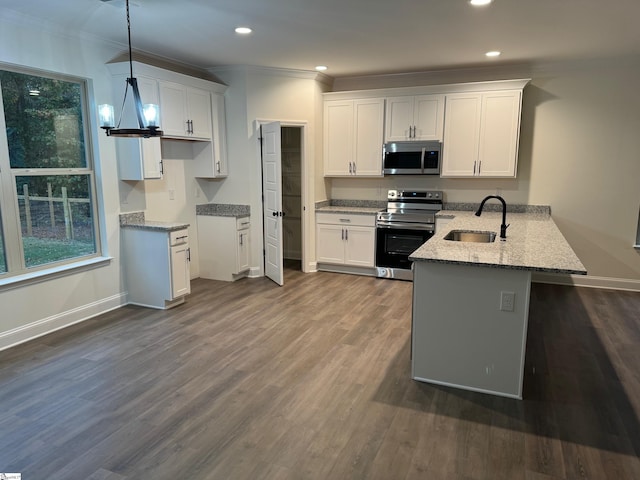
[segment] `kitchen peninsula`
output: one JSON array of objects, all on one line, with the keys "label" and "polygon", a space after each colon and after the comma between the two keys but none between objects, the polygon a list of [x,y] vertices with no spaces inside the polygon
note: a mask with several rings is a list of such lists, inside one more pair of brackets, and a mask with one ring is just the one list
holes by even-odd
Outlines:
[{"label": "kitchen peninsula", "polygon": [[479,217],[468,211],[443,211],[440,215],[453,217],[448,225],[412,254],[410,258],[414,263],[412,342],[412,379],[514,398],[522,398],[522,393],[531,275],[533,271],[562,274],[587,274],[586,270],[553,221],[548,210],[534,213],[507,213],[507,222],[509,226],[505,242],[497,238],[493,242],[485,243],[445,240],[451,230],[499,232],[502,216],[499,212],[485,212]]}]

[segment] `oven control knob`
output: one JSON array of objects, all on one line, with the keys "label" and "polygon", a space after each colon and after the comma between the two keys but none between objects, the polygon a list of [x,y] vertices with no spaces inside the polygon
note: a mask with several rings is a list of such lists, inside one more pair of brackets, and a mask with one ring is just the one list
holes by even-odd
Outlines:
[{"label": "oven control knob", "polygon": [[431,198],[432,197],[432,193],[430,192],[427,194],[428,198]]}]

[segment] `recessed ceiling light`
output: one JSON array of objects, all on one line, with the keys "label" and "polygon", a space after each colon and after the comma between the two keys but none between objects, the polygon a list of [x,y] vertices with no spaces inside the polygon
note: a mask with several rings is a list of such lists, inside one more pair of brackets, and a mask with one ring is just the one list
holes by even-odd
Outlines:
[{"label": "recessed ceiling light", "polygon": [[315,67],[315,70],[320,71],[325,71],[329,68],[327,66],[323,65],[319,65]]},{"label": "recessed ceiling light", "polygon": [[488,57],[497,57],[501,55],[501,52],[499,51],[490,51],[485,54]]},{"label": "recessed ceiling light", "polygon": [[469,3],[474,6],[482,6],[490,4],[493,1],[491,0],[469,0]]},{"label": "recessed ceiling light", "polygon": [[248,27],[239,27],[235,28],[235,30],[236,33],[246,35],[252,33],[252,29]]}]

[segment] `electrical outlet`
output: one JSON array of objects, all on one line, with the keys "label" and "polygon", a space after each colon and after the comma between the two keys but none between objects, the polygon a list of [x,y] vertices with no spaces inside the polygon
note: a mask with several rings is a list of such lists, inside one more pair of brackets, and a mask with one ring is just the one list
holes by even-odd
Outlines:
[{"label": "electrical outlet", "polygon": [[169,200],[174,200],[175,198],[175,190],[173,189],[169,189],[168,192]]},{"label": "electrical outlet", "polygon": [[500,310],[503,311],[514,312],[515,297],[515,293],[513,292],[502,291],[500,298]]}]

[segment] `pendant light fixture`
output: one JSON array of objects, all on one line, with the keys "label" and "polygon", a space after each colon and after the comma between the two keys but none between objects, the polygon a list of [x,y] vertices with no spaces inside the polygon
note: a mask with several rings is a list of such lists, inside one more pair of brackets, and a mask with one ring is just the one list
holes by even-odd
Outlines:
[{"label": "pendant light fixture", "polygon": [[[106,136],[123,137],[136,137],[140,138],[159,137],[163,135],[163,131],[159,129],[159,106],[155,104],[147,104],[143,105],[141,99],[138,87],[137,80],[133,75],[133,69],[129,4],[129,0],[126,0],[126,11],[128,38],[130,76],[126,80],[126,85],[122,108],[120,114],[117,125],[114,122],[114,109],[112,105],[106,104],[99,105],[98,110],[100,122],[100,127],[105,130]],[[139,128],[120,128],[120,124],[122,117],[129,87],[131,87],[136,115]]]}]

